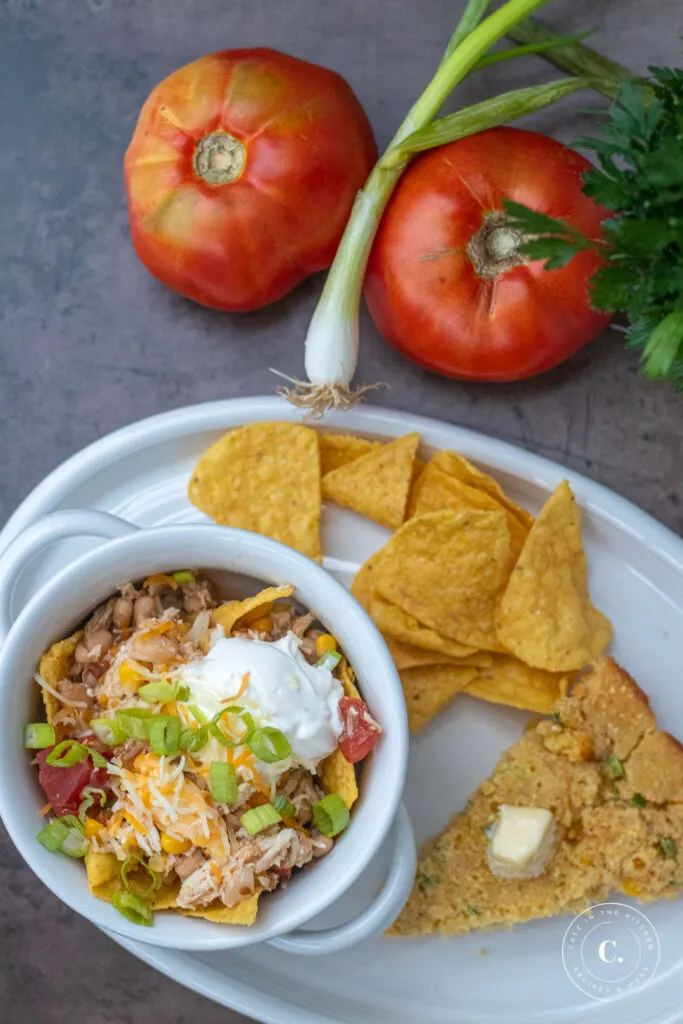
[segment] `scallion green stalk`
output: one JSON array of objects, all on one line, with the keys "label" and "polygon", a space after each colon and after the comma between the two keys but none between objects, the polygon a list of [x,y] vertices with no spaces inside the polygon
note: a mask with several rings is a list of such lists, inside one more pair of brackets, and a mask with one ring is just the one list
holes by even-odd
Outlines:
[{"label": "scallion green stalk", "polygon": [[305,356],[306,382],[293,381],[295,387],[278,389],[294,404],[310,410],[313,415],[320,415],[327,408],[348,408],[355,404],[365,389],[351,390],[351,383],[356,367],[359,342],[358,314],[364,274],[372,245],[383,211],[412,154],[401,146],[407,138],[429,125],[451,92],[477,64],[491,46],[549,0],[510,0],[480,23],[486,4],[483,0],[468,0],[466,8],[433,79],[411,109],[358,195],[307,333]]}]

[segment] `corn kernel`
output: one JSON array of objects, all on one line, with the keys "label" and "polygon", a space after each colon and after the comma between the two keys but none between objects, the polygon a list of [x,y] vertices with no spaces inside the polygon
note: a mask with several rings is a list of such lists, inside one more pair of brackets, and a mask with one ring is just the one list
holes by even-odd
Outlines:
[{"label": "corn kernel", "polygon": [[264,616],[254,621],[250,628],[256,631],[269,633],[273,628],[272,618],[269,616]]},{"label": "corn kernel", "polygon": [[120,682],[124,685],[132,685],[136,687],[144,682],[144,676],[135,670],[128,662],[124,662],[119,668],[119,676]]},{"label": "corn kernel", "polygon": [[327,653],[336,650],[337,646],[337,642],[335,637],[329,634],[323,633],[316,638],[316,652],[319,658]]},{"label": "corn kernel", "polygon": [[176,855],[184,853],[188,851],[192,845],[189,839],[178,839],[162,831],[160,837],[162,849],[167,853]]},{"label": "corn kernel", "polygon": [[104,827],[98,820],[91,818],[87,818],[84,824],[85,834],[86,838],[90,840],[96,836],[101,832],[104,831]]},{"label": "corn kernel", "polygon": [[635,879],[627,877],[621,880],[621,887],[624,893],[629,896],[636,897],[641,893],[641,888]]}]

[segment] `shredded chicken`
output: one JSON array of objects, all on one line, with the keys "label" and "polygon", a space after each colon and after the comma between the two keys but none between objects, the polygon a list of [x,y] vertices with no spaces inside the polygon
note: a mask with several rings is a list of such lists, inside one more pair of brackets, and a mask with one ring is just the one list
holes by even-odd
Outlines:
[{"label": "shredded chicken", "polygon": [[291,770],[278,788],[278,793],[288,799],[295,806],[295,817],[300,824],[305,825],[311,821],[313,805],[321,799],[324,794],[322,790],[316,783],[313,776],[306,770],[301,768]]},{"label": "shredded chicken", "polygon": [[193,909],[200,906],[206,906],[218,898],[223,879],[220,870],[210,861],[206,861],[182,881],[181,887],[177,899],[177,905],[186,909]]},{"label": "shredded chicken", "polygon": [[184,610],[190,614],[195,614],[199,612],[216,607],[216,601],[212,592],[211,587],[207,579],[202,577],[183,585],[182,590],[182,601]]},{"label": "shredded chicken", "polygon": [[166,866],[167,871],[170,869],[174,869],[179,878],[183,880],[187,878],[204,865],[205,858],[202,852],[199,848],[193,848],[189,853],[181,855],[171,855],[168,859]]}]

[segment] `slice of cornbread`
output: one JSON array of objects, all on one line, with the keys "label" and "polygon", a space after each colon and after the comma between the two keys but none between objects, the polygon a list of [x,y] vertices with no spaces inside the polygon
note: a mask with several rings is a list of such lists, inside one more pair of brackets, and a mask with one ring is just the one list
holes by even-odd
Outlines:
[{"label": "slice of cornbread", "polygon": [[[414,890],[390,934],[402,936],[435,933],[451,935],[581,910],[617,891],[644,901],[677,897],[683,888],[683,746],[669,734],[658,729],[646,695],[620,666],[608,657],[580,679],[570,695],[557,703],[552,717],[535,723],[503,756],[490,778],[483,781],[463,812],[456,814],[444,831],[422,848]],[[543,807],[554,813],[558,842],[542,876],[528,879],[505,879],[493,874],[487,861],[488,833],[501,804]]]}]

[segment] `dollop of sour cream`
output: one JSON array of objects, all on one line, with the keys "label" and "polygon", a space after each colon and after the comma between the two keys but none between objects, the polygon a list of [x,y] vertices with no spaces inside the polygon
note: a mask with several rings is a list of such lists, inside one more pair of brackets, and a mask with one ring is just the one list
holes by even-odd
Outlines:
[{"label": "dollop of sour cream", "polygon": [[191,689],[188,703],[194,704],[209,718],[230,705],[225,701],[240,690],[245,673],[249,675],[248,685],[235,703],[250,711],[258,726],[271,726],[281,731],[288,739],[295,757],[306,762],[317,762],[335,750],[342,727],[338,706],[343,693],[342,686],[329,669],[309,664],[301,653],[299,640],[292,632],[277,641],[269,642],[239,637],[218,639],[203,659],[189,662],[178,671],[176,678]]}]

